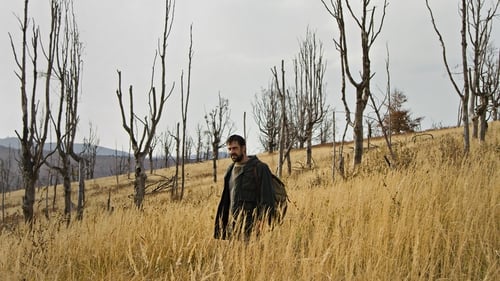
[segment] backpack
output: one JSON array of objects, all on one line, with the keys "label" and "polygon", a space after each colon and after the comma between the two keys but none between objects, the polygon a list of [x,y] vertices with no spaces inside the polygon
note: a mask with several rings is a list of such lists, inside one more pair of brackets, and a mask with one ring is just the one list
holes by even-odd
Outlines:
[{"label": "backpack", "polygon": [[[286,214],[289,198],[287,194],[286,188],[284,183],[280,180],[278,176],[277,176],[271,172],[271,176],[272,188],[275,194],[274,198],[275,204],[275,209],[274,218],[278,223],[282,223],[283,220]],[[255,177],[258,178],[256,164],[254,170]]]},{"label": "backpack", "polygon": [[285,216],[287,209],[288,201],[290,200],[287,194],[287,193],[285,185],[276,175],[272,174],[272,186],[275,192],[275,217],[277,222],[280,223],[282,222]]}]

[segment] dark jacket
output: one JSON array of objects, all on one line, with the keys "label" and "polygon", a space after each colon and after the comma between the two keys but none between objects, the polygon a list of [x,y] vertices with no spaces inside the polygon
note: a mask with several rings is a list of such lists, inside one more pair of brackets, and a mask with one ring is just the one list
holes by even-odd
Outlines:
[{"label": "dark jacket", "polygon": [[272,175],[269,167],[255,156],[249,156],[249,160],[244,167],[242,172],[236,180],[235,187],[235,201],[233,204],[233,210],[230,210],[230,197],[229,182],[234,163],[229,166],[224,177],[224,185],[222,195],[218,206],[215,223],[214,237],[218,239],[228,239],[230,235],[229,228],[228,224],[232,216],[236,216],[242,211],[246,221],[244,231],[247,236],[251,233],[255,218],[262,219],[265,214],[274,214],[275,205],[274,194],[272,187]]}]

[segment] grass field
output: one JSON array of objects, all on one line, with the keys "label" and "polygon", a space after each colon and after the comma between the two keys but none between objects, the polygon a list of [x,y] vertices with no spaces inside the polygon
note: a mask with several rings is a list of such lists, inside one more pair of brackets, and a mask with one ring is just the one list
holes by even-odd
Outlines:
[{"label": "grass field", "polygon": [[[337,174],[332,178],[332,146],[317,147],[312,150],[315,166],[312,170],[302,169],[300,163],[304,162],[305,151],[293,151],[293,174],[283,176],[291,201],[284,224],[248,242],[216,240],[212,239],[214,217],[222,186],[222,182],[212,183],[210,162],[186,166],[187,177],[185,197],[182,202],[172,201],[168,192],[146,196],[143,211],[136,211],[130,197],[133,189],[127,177],[99,179],[88,181],[86,210],[82,221],[73,221],[68,228],[59,217],[63,209],[62,191],[58,191],[57,210],[51,210],[49,221],[43,215],[46,192],[38,191],[37,218],[33,231],[27,231],[25,224],[15,222],[21,212],[20,205],[22,192],[8,193],[6,200],[6,218],[0,236],[0,280],[500,280],[500,122],[490,124],[486,143],[480,144],[475,140],[471,140],[471,151],[467,158],[462,157],[462,128],[428,132],[434,136],[414,139],[412,134],[395,138],[395,148],[400,160],[390,169],[382,158],[387,152],[381,141],[378,147],[365,152],[363,164],[354,170],[350,166],[344,179]],[[276,156],[263,154],[258,157],[272,167],[276,167]],[[218,162],[220,180],[230,160],[226,159]],[[172,175],[174,170],[155,171],[161,175]],[[108,194],[111,194],[112,212],[107,207]],[[150,175],[149,180],[153,184],[159,177]],[[50,189],[48,201],[52,201]]]}]

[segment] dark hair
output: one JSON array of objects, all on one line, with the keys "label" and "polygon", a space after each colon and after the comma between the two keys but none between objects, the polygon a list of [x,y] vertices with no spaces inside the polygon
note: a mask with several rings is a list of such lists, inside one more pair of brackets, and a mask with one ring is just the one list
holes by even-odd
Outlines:
[{"label": "dark hair", "polygon": [[244,138],[239,135],[235,135],[237,134],[233,135],[232,135],[227,139],[226,144],[230,144],[232,142],[236,141],[241,146],[246,146],[246,142]]}]

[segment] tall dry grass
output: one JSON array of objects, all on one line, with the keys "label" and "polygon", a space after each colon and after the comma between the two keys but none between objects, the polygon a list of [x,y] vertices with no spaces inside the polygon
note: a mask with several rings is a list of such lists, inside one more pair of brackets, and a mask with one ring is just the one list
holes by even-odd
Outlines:
[{"label": "tall dry grass", "polygon": [[[314,148],[315,169],[303,171],[298,164],[292,175],[284,177],[292,200],[284,224],[248,242],[212,240],[214,216],[221,189],[221,183],[211,183],[210,162],[187,166],[188,179],[185,200],[174,203],[166,192],[146,197],[144,212],[139,212],[132,207],[130,186],[117,188],[112,178],[89,181],[88,203],[84,219],[67,227],[56,216],[47,221],[40,216],[31,233],[21,224],[3,228],[0,238],[0,280],[500,280],[500,172],[500,123],[491,124],[486,144],[473,143],[468,158],[461,157],[462,145],[460,129],[437,133],[435,139],[423,139],[413,142],[410,135],[397,139],[397,152],[400,158],[395,168],[389,169],[382,158],[386,152],[383,147],[366,152],[363,167],[347,171],[347,179],[337,176],[332,179],[330,146]],[[112,190],[113,213],[106,210],[107,190]],[[293,159],[297,164],[306,157],[304,151],[294,151]],[[261,159],[275,167],[275,156],[259,155]],[[220,160],[219,180],[229,161]],[[13,194],[7,199],[18,200],[19,195]],[[167,176],[171,171],[158,171]]]}]

